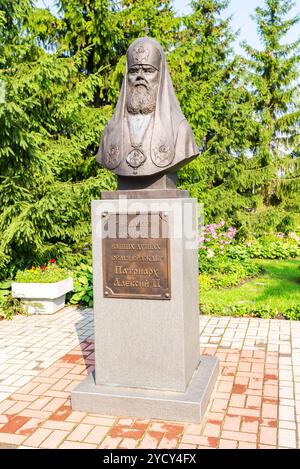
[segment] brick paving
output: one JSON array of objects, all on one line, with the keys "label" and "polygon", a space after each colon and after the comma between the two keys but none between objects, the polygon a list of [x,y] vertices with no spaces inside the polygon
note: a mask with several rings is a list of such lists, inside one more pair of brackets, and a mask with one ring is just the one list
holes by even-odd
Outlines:
[{"label": "brick paving", "polygon": [[72,412],[70,405],[70,391],[94,368],[93,319],[91,309],[81,310],[71,307],[50,316],[19,316],[10,321],[0,321],[0,449],[9,448],[144,448],[148,449],[157,448],[207,448],[300,448],[300,322],[293,321],[201,316],[200,324],[200,353],[207,355],[217,355],[220,360],[220,374],[207,412],[201,424],[193,424],[117,416],[89,414],[82,412]]}]

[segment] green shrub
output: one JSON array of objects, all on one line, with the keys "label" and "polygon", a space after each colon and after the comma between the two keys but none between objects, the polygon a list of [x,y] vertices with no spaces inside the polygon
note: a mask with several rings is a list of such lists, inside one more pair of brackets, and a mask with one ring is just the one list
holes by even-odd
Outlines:
[{"label": "green shrub", "polygon": [[12,284],[12,280],[8,279],[0,283],[0,294],[1,296],[1,291],[6,291],[10,289]]},{"label": "green shrub", "polygon": [[295,258],[300,255],[300,250],[298,246],[293,246],[277,241],[278,242],[264,243],[260,243],[254,244],[248,247],[249,256],[252,258],[269,259],[282,259]]},{"label": "green shrub", "polygon": [[269,236],[267,237],[263,237],[257,240],[253,240],[248,242],[243,245],[232,245],[228,247],[227,256],[233,259],[239,259],[241,260],[249,258],[268,259],[286,259],[300,257],[300,246],[298,242],[292,238],[280,238],[273,236]]},{"label": "green shrub", "polygon": [[0,316],[1,316],[5,319],[12,319],[13,316],[17,314],[25,314],[25,311],[21,303],[18,299],[12,297],[11,290],[2,288],[4,284],[6,284],[10,283],[11,286],[11,282],[5,282],[0,285]]},{"label": "green shrub", "polygon": [[93,306],[93,271],[91,266],[86,264],[82,264],[73,272],[74,284],[73,293],[69,301],[70,304],[79,304],[91,307]]},{"label": "green shrub", "polygon": [[227,257],[231,258],[229,259],[234,259],[241,260],[250,259],[249,251],[245,245],[238,244],[236,245],[232,245],[228,248]]},{"label": "green shrub", "polygon": [[230,259],[224,256],[223,258],[216,258],[211,262],[207,273],[200,273],[199,278],[199,284],[202,291],[211,289],[212,288],[229,287],[239,285],[242,281],[260,274],[262,272],[262,268],[254,262],[250,260],[238,260]]},{"label": "green shrub", "polygon": [[300,320],[300,305],[296,305],[289,308],[283,313],[283,315],[286,319],[293,320]]},{"label": "green shrub", "polygon": [[220,316],[230,316],[241,317],[245,316],[262,318],[267,319],[273,318],[277,316],[278,312],[271,308],[264,306],[251,305],[239,304],[224,305],[216,304],[206,304],[204,305],[200,304],[200,312],[203,314],[215,315]]},{"label": "green shrub", "polygon": [[214,282],[212,278],[212,277],[208,274],[203,273],[199,275],[199,286],[201,290],[202,291],[211,289],[214,285]]},{"label": "green shrub", "polygon": [[204,314],[222,316],[230,316],[241,317],[245,316],[261,318],[265,319],[276,318],[276,317],[283,318],[290,320],[300,320],[300,305],[293,306],[288,308],[284,311],[279,311],[274,308],[265,306],[244,304],[234,304],[228,305],[214,304],[200,304],[200,312]]},{"label": "green shrub", "polygon": [[9,262],[9,257],[6,255],[0,250],[0,279],[8,277],[10,273],[9,270],[8,266]]}]

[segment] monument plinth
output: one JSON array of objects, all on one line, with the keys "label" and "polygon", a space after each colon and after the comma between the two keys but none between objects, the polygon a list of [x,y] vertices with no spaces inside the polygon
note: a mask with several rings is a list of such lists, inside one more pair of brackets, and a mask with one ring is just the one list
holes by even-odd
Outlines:
[{"label": "monument plinth", "polygon": [[179,191],[176,187],[176,169],[197,155],[198,151],[190,128],[182,114],[174,92],[161,46],[153,39],[143,38],[132,43],[127,54],[127,70],[115,114],[104,131],[99,152],[99,161],[118,175],[118,192],[102,192],[102,200],[94,200],[92,205],[95,345],[95,371],[72,392],[72,409],[96,413],[198,422],[203,416],[218,374],[218,360],[213,357],[199,357],[198,252],[197,239],[197,200],[189,198],[187,191]]}]

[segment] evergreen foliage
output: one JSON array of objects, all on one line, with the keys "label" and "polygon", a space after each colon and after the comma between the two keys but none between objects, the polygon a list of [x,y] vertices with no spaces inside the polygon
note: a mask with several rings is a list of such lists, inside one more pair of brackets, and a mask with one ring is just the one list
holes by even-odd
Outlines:
[{"label": "evergreen foliage", "polygon": [[291,27],[299,23],[300,16],[287,17],[295,3],[288,0],[265,0],[265,8],[256,8],[254,17],[263,48],[259,51],[244,43],[244,47],[249,56],[248,65],[248,84],[254,96],[254,116],[257,127],[251,149],[253,157],[249,159],[244,176],[248,179],[247,189],[255,195],[252,215],[243,216],[242,221],[248,230],[260,234],[269,229],[276,229],[280,231],[290,231],[299,227],[300,217],[300,201],[299,197],[300,183],[299,151],[300,137],[299,75],[300,53],[300,38],[292,43],[286,44],[286,36]]},{"label": "evergreen foliage", "polygon": [[58,0],[59,16],[44,8],[37,8],[31,0],[0,0],[0,279],[15,275],[16,270],[47,263],[52,256],[67,267],[81,264],[83,247],[90,242],[90,200],[100,197],[101,190],[115,189],[115,176],[97,164],[95,158],[102,130],[112,114],[118,95],[125,68],[125,52],[133,40],[146,34],[157,39],[165,49],[170,71],[181,106],[193,129],[199,146],[203,147],[202,156],[180,171],[179,184],[205,204],[206,223],[224,219],[239,227],[240,237],[270,229],[283,231],[296,228],[299,205],[297,194],[299,187],[299,106],[298,89],[299,43],[283,45],[285,34],[299,18],[285,19],[290,3],[285,0],[266,0],[265,7],[256,10],[256,19],[264,46],[263,51],[256,51],[245,45],[250,57],[248,62],[233,53],[232,45],[234,37],[230,19],[223,19],[222,13],[227,6],[228,0],[193,0],[191,14],[181,17],[176,15],[171,0]]},{"label": "evergreen foliage", "polygon": [[[1,176],[0,195],[1,214],[0,221],[1,238],[0,247],[0,264],[5,274],[5,265],[11,275],[18,268],[45,263],[52,257],[65,260],[66,254],[76,252],[90,237],[90,199],[99,196],[101,191],[113,187],[114,175],[96,165],[94,156],[101,131],[111,114],[111,107],[98,108],[92,106],[95,90],[102,86],[101,74],[85,75],[82,71],[82,66],[86,59],[86,50],[69,57],[62,57],[59,51],[49,54],[36,43],[35,36],[29,35],[15,1],[4,5],[4,24],[10,20],[11,9],[18,22],[12,39],[4,37],[1,61],[1,78],[5,85],[5,99],[0,108],[0,172]],[[73,262],[71,256],[67,262]],[[3,26],[3,36],[6,30]]]},{"label": "evergreen foliage", "polygon": [[[184,19],[185,26],[180,57],[181,63],[185,64],[183,80],[178,73],[177,79],[182,81],[177,87],[180,100],[184,111],[194,130],[199,143],[204,145],[205,150],[200,157],[180,172],[180,181],[183,187],[189,189],[192,196],[196,197],[204,203],[206,221],[210,222],[225,219],[232,223],[236,220],[236,212],[247,207],[247,202],[240,192],[241,182],[240,177],[245,158],[253,137],[254,125],[252,116],[253,110],[253,99],[246,85],[245,69],[241,57],[233,55],[232,44],[234,35],[230,25],[230,19],[222,19],[221,14],[228,4],[227,0],[196,0],[192,2],[193,13]],[[176,55],[174,62],[179,61]]]}]

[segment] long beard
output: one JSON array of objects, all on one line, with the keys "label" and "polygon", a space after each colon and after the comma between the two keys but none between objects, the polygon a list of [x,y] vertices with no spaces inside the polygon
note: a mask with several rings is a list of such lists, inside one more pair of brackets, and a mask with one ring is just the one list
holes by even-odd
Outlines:
[{"label": "long beard", "polygon": [[134,86],[129,90],[127,98],[127,111],[131,114],[147,114],[152,113],[155,109],[156,105],[156,101],[157,87]]}]

